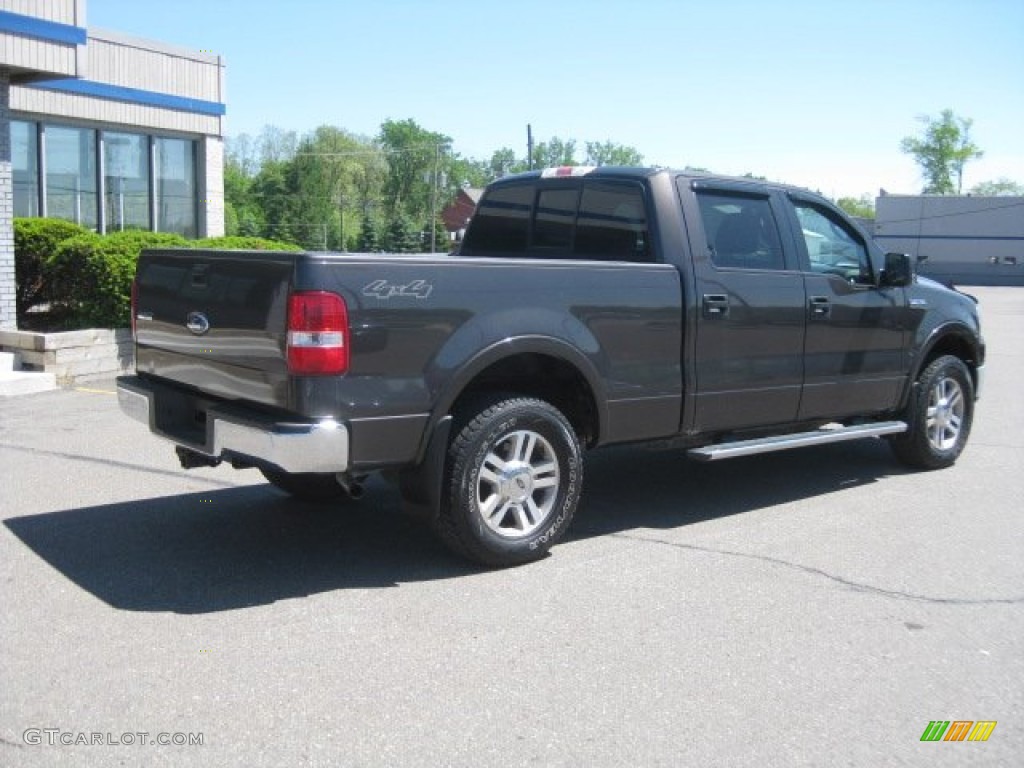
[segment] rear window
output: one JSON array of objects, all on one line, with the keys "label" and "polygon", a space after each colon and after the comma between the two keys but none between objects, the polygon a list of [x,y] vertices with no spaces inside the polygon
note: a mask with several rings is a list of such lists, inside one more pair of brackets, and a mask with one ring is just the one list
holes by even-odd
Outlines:
[{"label": "rear window", "polygon": [[573,230],[578,209],[579,193],[578,187],[569,189],[542,189],[538,197],[531,244],[535,248],[550,248],[566,250],[571,248],[573,240]]},{"label": "rear window", "polygon": [[653,261],[643,187],[639,183],[586,180],[568,184],[562,180],[555,186],[524,184],[499,187],[485,195],[469,227],[461,252],[466,255],[495,255],[600,260]]}]

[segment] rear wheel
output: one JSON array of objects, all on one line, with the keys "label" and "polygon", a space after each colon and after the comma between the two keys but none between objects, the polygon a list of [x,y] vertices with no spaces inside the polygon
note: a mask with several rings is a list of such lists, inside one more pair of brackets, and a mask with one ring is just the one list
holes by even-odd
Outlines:
[{"label": "rear wheel", "polygon": [[908,431],[890,439],[891,447],[898,458],[905,463],[918,468],[935,469],[951,466],[956,461],[966,444],[973,420],[974,388],[970,373],[962,360],[952,356],[943,356],[932,362],[919,376],[917,386],[906,412]]},{"label": "rear wheel", "polygon": [[531,398],[493,398],[471,406],[449,447],[444,490],[445,494],[435,528],[444,542],[456,552],[486,566],[503,567],[539,560],[565,534],[578,504],[582,485],[582,457],[579,441],[571,425],[559,411],[546,402]]},{"label": "rear wheel", "polygon": [[260,468],[260,471],[269,482],[277,488],[300,500],[314,502],[327,502],[346,496],[344,488],[338,483],[336,473],[288,473],[278,470]]}]

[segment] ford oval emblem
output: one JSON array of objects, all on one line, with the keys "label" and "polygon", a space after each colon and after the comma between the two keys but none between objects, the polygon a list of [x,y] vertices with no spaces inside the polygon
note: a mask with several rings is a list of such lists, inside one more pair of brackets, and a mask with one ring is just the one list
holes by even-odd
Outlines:
[{"label": "ford oval emblem", "polygon": [[194,311],[189,313],[187,317],[186,328],[193,334],[199,336],[203,335],[209,331],[210,323],[207,317],[203,313]]}]

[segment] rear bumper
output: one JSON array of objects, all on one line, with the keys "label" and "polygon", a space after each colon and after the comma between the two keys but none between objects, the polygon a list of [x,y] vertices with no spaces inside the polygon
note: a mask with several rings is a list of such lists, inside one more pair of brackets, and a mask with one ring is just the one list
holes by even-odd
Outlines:
[{"label": "rear bumper", "polygon": [[[226,407],[198,400],[188,415],[200,412],[205,416],[203,428],[177,429],[175,424],[188,422],[181,417],[188,409],[182,407],[182,396],[175,397],[170,389],[136,376],[122,376],[117,382],[119,404],[125,414],[144,424],[156,435],[215,459],[248,461],[260,465],[270,465],[290,473],[333,473],[349,470],[350,435],[346,426],[331,419],[309,422],[285,422],[268,419],[261,414],[233,411]],[[165,390],[172,402],[161,408],[160,398]]]}]

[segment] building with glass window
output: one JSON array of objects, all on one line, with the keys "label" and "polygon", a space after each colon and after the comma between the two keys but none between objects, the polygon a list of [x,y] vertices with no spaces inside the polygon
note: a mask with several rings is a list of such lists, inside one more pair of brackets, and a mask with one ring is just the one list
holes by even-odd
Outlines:
[{"label": "building with glass window", "polygon": [[223,179],[224,65],[220,56],[85,27],[85,0],[0,0],[0,328],[15,327],[13,232],[13,216],[45,216],[67,219],[99,232],[135,229],[175,232],[190,237],[216,236],[224,233]]}]

